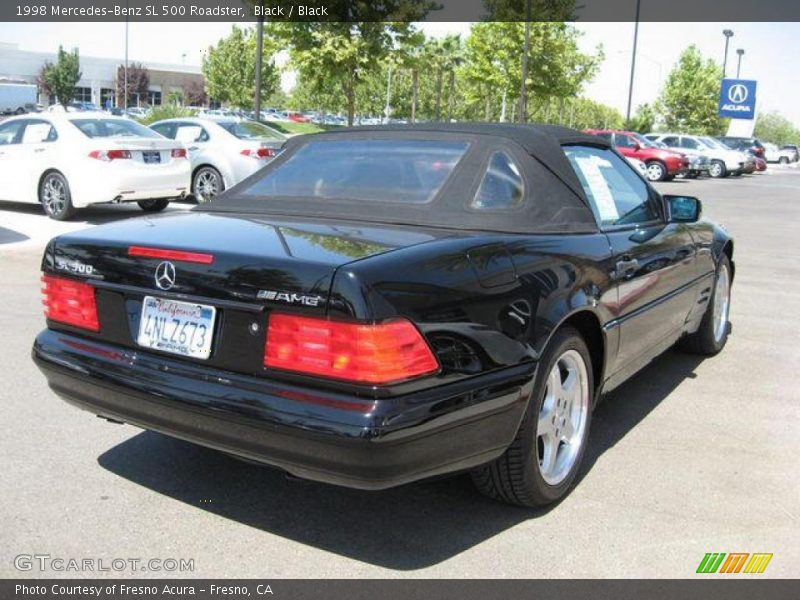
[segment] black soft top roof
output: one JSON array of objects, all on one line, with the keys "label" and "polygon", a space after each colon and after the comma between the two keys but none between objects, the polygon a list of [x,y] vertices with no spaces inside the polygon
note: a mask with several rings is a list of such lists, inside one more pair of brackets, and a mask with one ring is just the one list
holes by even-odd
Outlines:
[{"label": "black soft top roof", "polygon": [[[568,144],[579,144],[610,148],[604,139],[561,126],[485,123],[424,123],[411,125],[387,125],[346,128],[290,138],[280,156],[263,169],[208,203],[198,206],[195,210],[217,212],[254,212],[274,215],[353,219],[374,222],[435,226],[516,233],[597,232],[597,226],[582,187],[561,146]],[[298,148],[311,142],[341,139],[391,139],[396,133],[397,139],[452,139],[456,137],[472,141],[474,146],[453,174],[456,184],[446,186],[435,201],[426,205],[404,206],[392,205],[391,210],[384,204],[375,208],[375,213],[365,209],[364,203],[351,204],[338,200],[333,202],[312,198],[285,198],[270,196],[267,202],[264,197],[243,193],[257,181],[292,157]],[[485,167],[484,160],[493,150],[513,144],[535,159],[524,165],[527,201],[524,216],[517,211],[476,211],[467,209],[465,199],[474,193],[475,171]]]}]

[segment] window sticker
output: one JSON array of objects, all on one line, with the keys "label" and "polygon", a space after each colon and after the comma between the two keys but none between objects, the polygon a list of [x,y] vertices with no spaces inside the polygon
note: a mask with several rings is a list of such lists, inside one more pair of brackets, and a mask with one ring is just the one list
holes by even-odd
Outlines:
[{"label": "window sticker", "polygon": [[601,167],[612,168],[611,162],[596,156],[585,157],[577,156],[576,161],[590,189],[601,220],[604,222],[616,222],[619,218],[619,214],[607,182],[605,178],[600,171]]}]

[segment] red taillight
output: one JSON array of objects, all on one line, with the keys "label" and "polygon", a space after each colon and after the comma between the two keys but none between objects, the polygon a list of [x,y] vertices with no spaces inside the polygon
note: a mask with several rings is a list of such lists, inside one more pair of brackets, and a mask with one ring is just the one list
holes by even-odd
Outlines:
[{"label": "red taillight", "polygon": [[210,254],[150,247],[131,246],[128,250],[128,255],[150,258],[155,258],[185,262],[204,264],[212,264],[214,260],[214,256]]},{"label": "red taillight", "polygon": [[94,287],[86,283],[74,280],[45,275],[41,279],[43,285],[42,292],[44,296],[43,302],[45,309],[45,315],[48,319],[71,325],[96,332],[100,330],[96,304]]},{"label": "red taillight", "polygon": [[182,148],[175,148],[177,149],[172,149],[171,154],[172,158],[185,158],[187,157],[187,153],[186,149]]},{"label": "red taillight", "polygon": [[241,151],[242,155],[258,159],[270,158],[277,155],[277,150],[270,148],[265,148],[261,147],[256,149],[245,149]]},{"label": "red taillight", "polygon": [[127,150],[114,149],[105,151],[101,150],[94,150],[89,153],[89,157],[107,162],[118,159],[132,159],[131,151]]},{"label": "red taillight", "polygon": [[399,319],[379,324],[359,324],[273,313],[269,319],[264,361],[264,366],[367,384],[386,384],[410,379],[438,371],[439,365],[431,350],[418,330],[407,320]]}]

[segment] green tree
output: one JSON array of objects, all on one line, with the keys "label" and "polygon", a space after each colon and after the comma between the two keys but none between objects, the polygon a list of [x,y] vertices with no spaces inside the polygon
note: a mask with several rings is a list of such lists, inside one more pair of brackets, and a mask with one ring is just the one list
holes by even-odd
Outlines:
[{"label": "green tree", "polygon": [[384,0],[379,3],[357,2],[332,2],[330,14],[340,15],[345,13],[350,22],[323,22],[317,21],[273,23],[273,33],[290,51],[290,62],[307,85],[318,90],[336,87],[343,97],[348,117],[348,123],[352,125],[356,109],[357,92],[359,85],[370,72],[374,72],[389,53],[415,31],[409,22],[419,20],[435,5],[431,0]]},{"label": "green tree", "polygon": [[722,133],[724,121],[717,116],[718,104],[722,74],[721,69],[712,59],[705,59],[694,44],[684,50],[675,66],[669,74],[656,106],[667,130],[672,130],[698,134],[713,135]]},{"label": "green tree", "polygon": [[141,99],[147,100],[150,80],[148,69],[141,64],[136,62],[128,64],[127,75],[127,89],[126,89],[125,66],[119,65],[117,71],[117,102],[121,107],[125,102],[125,98],[127,95],[127,106],[133,106],[138,105]]},{"label": "green tree", "polygon": [[46,61],[39,74],[40,85],[45,93],[55,95],[57,102],[65,106],[73,100],[76,85],[81,76],[79,56],[77,48],[70,52],[65,51],[62,46],[59,46],[56,63]]},{"label": "green tree", "polygon": [[[497,117],[505,95],[507,106],[518,103],[522,73],[520,57],[524,46],[524,22],[488,22],[474,24],[466,41],[465,62],[463,76],[466,84],[464,92],[466,101],[473,113],[478,106],[482,108],[483,118],[488,120]],[[535,113],[537,99],[540,107],[550,97],[565,98],[577,95],[587,81],[591,80],[603,58],[602,48],[598,47],[594,54],[585,54],[579,51],[577,43],[580,33],[573,26],[560,22],[536,22],[531,25],[530,54],[527,87],[531,99],[528,103],[529,112]]]},{"label": "green tree", "polygon": [[653,130],[657,116],[653,107],[649,104],[646,103],[639,106],[636,111],[630,122],[626,124],[626,128],[641,133],[647,133]]},{"label": "green tree", "polygon": [[800,143],[800,130],[788,119],[779,113],[775,111],[766,113],[759,114],[756,121],[754,135],[764,141],[768,141],[776,144],[780,146],[787,143],[792,143],[796,144]]},{"label": "green tree", "polygon": [[[210,47],[204,58],[202,69],[205,78],[206,90],[213,99],[240,108],[252,108],[255,90],[256,36],[253,28],[241,28],[233,26],[230,34],[215,46]],[[265,32],[261,79],[261,87],[262,97],[268,97],[280,86],[280,73],[274,62],[274,56],[279,50],[276,39]],[[275,24],[269,24],[266,29]]]}]

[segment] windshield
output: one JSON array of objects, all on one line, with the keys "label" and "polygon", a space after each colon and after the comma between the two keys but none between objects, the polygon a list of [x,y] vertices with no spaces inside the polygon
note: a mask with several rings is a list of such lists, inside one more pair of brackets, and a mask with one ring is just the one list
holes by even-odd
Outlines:
[{"label": "windshield", "polygon": [[161,135],[150,129],[131,120],[123,119],[80,118],[76,119],[71,119],[71,123],[76,127],[85,135],[90,138],[112,138],[131,137],[154,138],[161,138]]},{"label": "windshield", "polygon": [[287,161],[267,173],[244,193],[248,195],[311,198],[331,200],[339,199],[369,203],[383,202],[420,204],[431,202],[451,174],[468,147],[466,142],[412,140],[355,140],[343,141],[311,142],[302,147]]},{"label": "windshield", "polygon": [[703,137],[699,138],[704,142],[711,148],[727,150],[731,150],[732,149],[721,142],[713,138],[709,137]]},{"label": "windshield", "polygon": [[277,141],[285,141],[286,137],[274,130],[262,124],[251,121],[244,121],[242,122],[218,122],[218,125],[236,137],[243,140],[250,140],[265,139]]},{"label": "windshield", "polygon": [[658,146],[650,140],[649,140],[640,134],[636,133],[630,134],[635,138],[638,143],[644,147],[654,148],[658,148]]}]

